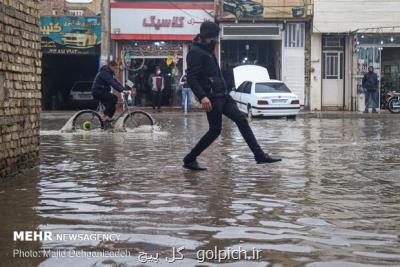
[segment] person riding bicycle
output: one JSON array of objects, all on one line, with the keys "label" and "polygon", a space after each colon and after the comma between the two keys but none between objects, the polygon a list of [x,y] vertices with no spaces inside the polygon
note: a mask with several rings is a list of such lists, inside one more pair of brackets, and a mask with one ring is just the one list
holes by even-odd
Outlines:
[{"label": "person riding bicycle", "polygon": [[115,61],[111,61],[106,65],[102,66],[99,71],[95,78],[91,89],[93,97],[97,100],[101,102],[105,107],[104,114],[101,115],[101,119],[104,121],[111,120],[116,110],[116,106],[118,98],[115,94],[111,93],[111,88],[116,90],[121,93],[125,90],[125,94],[128,94],[123,85],[115,78],[115,75],[118,71],[118,65]]}]

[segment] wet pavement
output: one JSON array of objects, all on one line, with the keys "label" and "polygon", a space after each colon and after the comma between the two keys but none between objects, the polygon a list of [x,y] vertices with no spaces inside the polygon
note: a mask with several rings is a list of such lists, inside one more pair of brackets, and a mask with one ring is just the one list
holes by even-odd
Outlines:
[{"label": "wet pavement", "polygon": [[[147,128],[127,133],[94,133],[62,134],[58,132],[65,120],[46,120],[42,122],[40,167],[17,178],[2,181],[0,188],[0,236],[1,266],[244,266],[400,266],[400,130],[398,117],[382,118],[352,118],[334,119],[300,118],[296,121],[276,120],[254,120],[251,125],[262,147],[283,158],[281,163],[270,165],[257,165],[234,124],[225,119],[222,136],[198,159],[210,168],[207,172],[190,172],[181,168],[181,159],[208,128],[204,114],[200,113],[185,116],[163,113],[155,116],[158,123],[154,130]],[[53,239],[36,242],[13,241],[12,232],[24,230],[47,231],[53,233]],[[55,234],[84,235],[115,235],[113,240],[70,240],[66,237],[55,240]],[[74,255],[53,255],[49,258],[23,255],[22,251],[44,251],[56,253],[76,251]],[[235,259],[226,259],[227,250],[247,250]],[[177,259],[172,263],[168,263],[173,254],[173,249],[179,250]],[[214,256],[215,246],[221,257]]]}]

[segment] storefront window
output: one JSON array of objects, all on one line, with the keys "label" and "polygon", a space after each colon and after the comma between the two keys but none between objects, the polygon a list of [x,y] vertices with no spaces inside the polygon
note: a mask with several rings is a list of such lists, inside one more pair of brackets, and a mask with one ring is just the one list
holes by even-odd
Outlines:
[{"label": "storefront window", "polygon": [[280,79],[281,68],[280,64],[281,60],[281,49],[282,43],[278,40],[223,40],[221,43],[221,65],[224,76],[229,88],[234,88],[233,68],[241,65],[250,64],[258,65],[267,68],[271,79]]},{"label": "storefront window", "polygon": [[361,33],[357,35],[357,41],[359,45],[374,45],[378,46],[395,45],[400,45],[400,36],[397,34],[378,34],[380,35],[374,34],[363,34]]},{"label": "storefront window", "polygon": [[400,36],[397,34],[363,34],[361,33],[357,35],[358,72],[358,88],[361,93],[361,84],[363,75],[366,73],[369,65],[373,65],[380,81],[380,86],[381,90],[388,90],[400,92]]},{"label": "storefront window", "polygon": [[383,48],[381,52],[382,54],[382,60],[381,81],[381,86],[382,90],[387,90],[400,92],[400,48],[393,47],[391,48]]},{"label": "storefront window", "polygon": [[165,41],[130,41],[123,44],[120,56],[121,62],[124,67],[124,71],[125,79],[129,79],[135,83],[138,93],[135,101],[135,105],[148,106],[152,104],[151,77],[154,73],[157,67],[161,68],[161,72],[164,79],[163,105],[168,106],[179,104],[179,80],[183,72],[182,66],[183,46],[183,42]]}]

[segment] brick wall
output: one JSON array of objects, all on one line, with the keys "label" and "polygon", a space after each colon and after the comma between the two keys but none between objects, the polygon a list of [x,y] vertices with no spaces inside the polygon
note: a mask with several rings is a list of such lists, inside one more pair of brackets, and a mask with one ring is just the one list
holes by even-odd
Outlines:
[{"label": "brick wall", "polygon": [[81,3],[68,3],[66,4],[68,9],[71,10],[81,9],[85,11],[84,17],[85,16],[96,16],[100,14],[101,14],[101,0],[92,0],[94,1],[85,4]]},{"label": "brick wall", "polygon": [[65,0],[41,0],[40,3],[40,15],[43,16],[62,16],[64,15],[64,11],[66,7],[66,5]]},{"label": "brick wall", "polygon": [[39,0],[0,0],[0,177],[5,177],[36,164],[39,151],[39,129],[41,105],[41,89],[40,84],[41,76],[41,58],[39,33],[39,14],[38,10]]}]

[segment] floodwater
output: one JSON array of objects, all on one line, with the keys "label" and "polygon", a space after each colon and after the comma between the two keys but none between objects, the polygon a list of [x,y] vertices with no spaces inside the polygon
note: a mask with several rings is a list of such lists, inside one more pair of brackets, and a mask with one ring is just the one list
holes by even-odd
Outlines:
[{"label": "floodwater", "polygon": [[[382,119],[322,119],[300,118],[296,121],[276,120],[254,120],[251,125],[262,147],[283,158],[283,162],[270,165],[257,165],[234,124],[225,119],[222,135],[198,160],[209,167],[208,172],[191,172],[181,168],[181,159],[208,128],[204,114],[185,116],[164,113],[155,117],[159,125],[154,129],[142,129],[127,133],[62,134],[57,131],[64,123],[47,121],[42,123],[40,165],[32,171],[13,179],[2,180],[0,190],[0,236],[1,266],[229,266],[233,267],[280,266],[400,266],[400,129],[397,117]],[[33,242],[13,241],[13,232],[24,230],[51,232],[52,239]],[[113,236],[113,240],[86,237],[103,234]],[[44,251],[55,253],[48,257],[33,254]],[[174,249],[178,250],[174,263],[172,258]],[[227,252],[242,249],[240,254]]]}]

